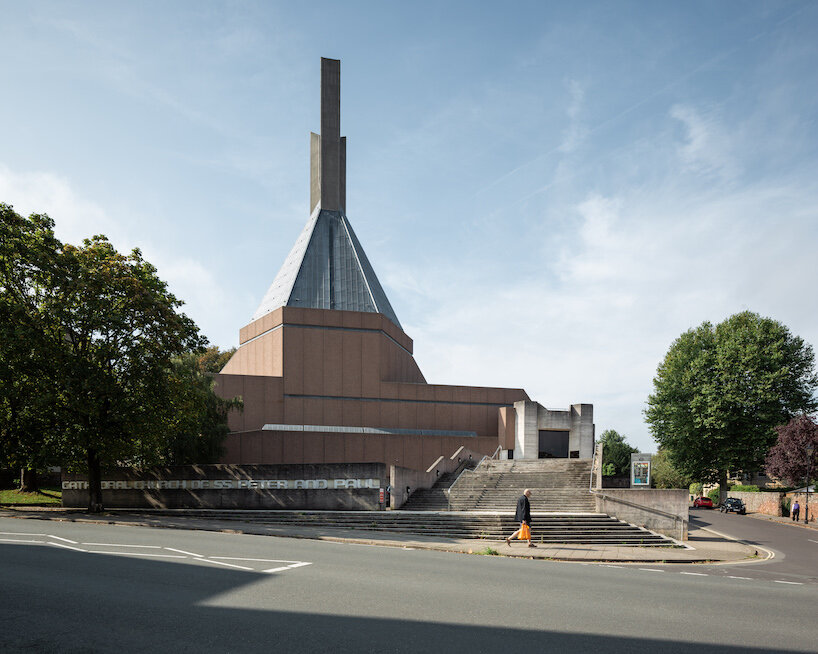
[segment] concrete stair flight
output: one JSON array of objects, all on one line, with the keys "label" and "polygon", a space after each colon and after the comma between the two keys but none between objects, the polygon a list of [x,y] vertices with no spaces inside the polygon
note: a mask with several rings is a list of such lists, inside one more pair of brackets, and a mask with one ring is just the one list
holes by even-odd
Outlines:
[{"label": "concrete stair flight", "polygon": [[[243,521],[274,526],[308,527],[369,532],[386,532],[430,538],[502,540],[513,533],[518,526],[512,514],[448,512],[366,511],[214,510],[207,509],[195,510],[186,509],[182,513],[186,516],[224,520]],[[533,514],[532,519],[532,540],[536,543],[564,543],[657,547],[677,547],[677,543],[665,537],[602,514]],[[179,510],[154,510],[147,512],[128,510],[128,514],[163,515],[178,516]]]},{"label": "concrete stair flight", "polygon": [[402,508],[406,510],[459,511],[486,511],[513,512],[517,500],[526,488],[532,490],[531,505],[533,512],[595,512],[595,501],[588,488],[592,461],[577,459],[544,459],[532,461],[502,461],[484,460],[475,470],[466,470],[454,481],[442,477],[432,489],[415,491]]}]

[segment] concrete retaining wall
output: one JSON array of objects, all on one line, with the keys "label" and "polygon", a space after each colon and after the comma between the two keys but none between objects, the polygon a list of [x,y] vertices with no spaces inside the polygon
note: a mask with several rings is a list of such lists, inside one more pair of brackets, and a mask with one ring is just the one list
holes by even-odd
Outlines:
[{"label": "concrete retaining wall", "polygon": [[606,489],[595,493],[597,511],[625,521],[680,540],[687,540],[689,496],[687,490],[643,489]]},{"label": "concrete retaining wall", "polygon": [[[380,490],[389,483],[387,467],[381,463],[348,463],[342,464],[232,465],[225,464],[159,467],[143,470],[120,468],[103,472],[103,504],[111,508],[180,508],[259,509],[350,510],[376,510],[384,508],[380,503]],[[81,475],[63,474],[63,507],[84,507],[88,505],[87,477]]]},{"label": "concrete retaining wall", "polygon": [[427,489],[433,487],[441,475],[455,470],[468,460],[479,461],[483,458],[483,455],[461,446],[451,456],[442,456],[433,461],[426,470],[416,470],[394,465],[390,466],[390,508],[399,509],[408,499],[412,492],[421,489]]}]

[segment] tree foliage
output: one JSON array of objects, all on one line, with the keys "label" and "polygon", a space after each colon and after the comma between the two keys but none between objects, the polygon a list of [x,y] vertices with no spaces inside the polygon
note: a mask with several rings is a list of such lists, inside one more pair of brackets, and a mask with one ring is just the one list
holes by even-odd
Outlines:
[{"label": "tree foliage", "polygon": [[638,449],[627,444],[625,436],[612,429],[603,431],[599,439],[603,446],[602,467],[604,476],[611,476],[615,475],[628,474],[630,469],[630,454],[638,452]]},{"label": "tree foliage", "polygon": [[660,449],[651,459],[651,474],[653,482],[656,488],[663,489],[676,489],[689,488],[691,482],[691,478],[673,466],[666,452]]},{"label": "tree foliage", "polygon": [[217,347],[210,347],[203,353],[187,353],[174,359],[170,382],[170,395],[172,399],[173,411],[169,414],[162,454],[162,461],[169,465],[179,465],[193,463],[216,463],[223,455],[223,442],[229,432],[227,417],[229,410],[243,408],[242,400],[236,398],[228,400],[220,397],[214,393],[213,367],[220,369],[235,350],[220,352]]},{"label": "tree foliage", "polygon": [[[14,419],[9,399],[18,389],[6,382],[2,392],[4,452],[19,459],[26,454],[33,462],[37,454],[89,472],[90,510],[102,510],[100,477],[102,465],[144,465],[160,461],[167,448],[165,443],[169,424],[178,419],[174,412],[192,406],[189,392],[180,390],[181,380],[192,380],[173,359],[206,345],[193,321],[177,310],[181,305],[137,248],[128,255],[119,254],[104,236],[96,236],[77,247],[62,244],[53,234],[53,221],[46,216],[20,217],[7,205],[0,205],[3,220],[2,247],[0,251],[0,283],[3,326],[0,357],[17,385],[25,389],[26,416],[39,412],[55,422],[51,429]],[[31,372],[32,381],[17,371]]]},{"label": "tree foliage", "polygon": [[818,476],[818,424],[814,418],[808,415],[801,415],[793,419],[785,425],[777,427],[777,442],[770,450],[766,458],[765,467],[767,473],[780,478],[795,487],[805,483],[809,484],[807,477],[811,480]]},{"label": "tree foliage", "polygon": [[15,213],[10,206],[0,203],[0,464],[34,473],[57,462],[51,439],[55,418],[53,408],[59,399],[59,389],[55,383],[54,362],[59,350],[51,336],[48,318],[41,310],[53,293],[53,283],[62,246],[54,236],[53,223],[47,216],[35,215],[25,219]]},{"label": "tree foliage", "polygon": [[727,489],[727,470],[758,470],[775,439],[775,427],[787,422],[794,414],[813,410],[816,404],[814,393],[818,385],[812,348],[780,323],[750,312],[741,312],[714,326],[707,322],[682,334],[671,346],[653,379],[654,392],[649,396],[645,415],[654,438],[667,453],[670,463],[683,474],[704,481],[719,482],[721,489]]}]

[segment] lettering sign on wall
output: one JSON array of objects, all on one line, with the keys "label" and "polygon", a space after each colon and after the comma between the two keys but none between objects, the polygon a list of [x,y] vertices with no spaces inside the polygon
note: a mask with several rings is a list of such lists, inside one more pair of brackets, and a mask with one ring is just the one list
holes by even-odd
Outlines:
[{"label": "lettering sign on wall", "polygon": [[[302,479],[298,480],[264,479],[210,479],[188,480],[141,480],[101,481],[102,490],[238,490],[261,489],[275,490],[280,489],[342,490],[353,489],[379,489],[380,479],[342,479]],[[62,490],[87,490],[89,486],[88,481],[62,481]]]}]

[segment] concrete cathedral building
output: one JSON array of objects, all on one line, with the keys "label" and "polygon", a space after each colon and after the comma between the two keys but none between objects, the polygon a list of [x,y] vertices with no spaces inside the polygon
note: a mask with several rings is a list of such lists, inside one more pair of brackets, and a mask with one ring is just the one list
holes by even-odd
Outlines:
[{"label": "concrete cathedral building", "polygon": [[346,139],[340,135],[340,61],[321,58],[320,134],[310,134],[310,217],[250,322],[240,330],[239,348],[217,377],[217,392],[224,397],[241,396],[245,411],[231,413],[224,463],[237,464],[383,463],[418,470],[464,446],[470,451],[504,459],[531,459],[555,457],[591,459],[594,445],[593,405],[576,403],[566,410],[549,410],[532,400],[523,389],[428,384],[413,356],[413,341],[404,331],[347,216],[346,187]]}]

